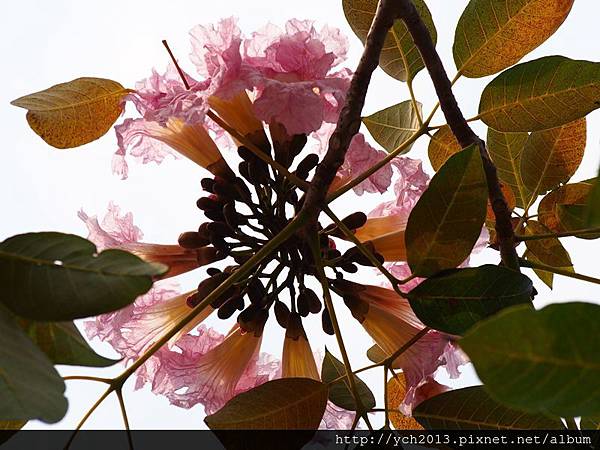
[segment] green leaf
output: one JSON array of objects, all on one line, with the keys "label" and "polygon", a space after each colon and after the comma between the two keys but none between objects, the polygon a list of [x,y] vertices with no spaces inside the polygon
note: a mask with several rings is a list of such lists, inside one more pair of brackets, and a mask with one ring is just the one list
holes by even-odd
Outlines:
[{"label": "green leaf", "polygon": [[22,97],[11,102],[13,105],[27,109],[27,120],[31,128],[49,145],[62,149],[80,146],[95,140],[104,135],[123,112],[124,104],[124,98],[131,90],[125,88],[117,82],[100,78],[85,77],[56,85],[42,91]]},{"label": "green leaf", "polygon": [[[380,67],[389,75],[401,81],[411,81],[425,66],[419,51],[405,25],[401,20],[396,20],[392,28],[387,34],[379,61]],[[346,18],[353,31],[364,44],[377,8],[378,0],[342,0],[343,9]],[[433,43],[437,43],[437,32],[430,12],[424,0],[412,0],[415,6],[430,33]]]},{"label": "green leaf", "polygon": [[597,417],[582,417],[580,426],[582,430],[600,430],[600,416],[595,416]]},{"label": "green leaf", "polygon": [[600,64],[587,61],[572,60],[561,56],[550,56],[517,65],[497,76],[483,91],[479,108],[479,117],[489,126],[499,131],[512,132],[540,131],[561,126],[584,117],[592,111],[600,107]]},{"label": "green leaf", "polygon": [[422,195],[409,216],[405,236],[408,263],[414,275],[424,277],[431,276],[446,269],[454,268],[461,264],[470,253],[480,235],[485,220],[487,208],[487,185],[478,146],[473,145],[451,157],[432,179],[427,190]]},{"label": "green leaf", "polygon": [[[330,385],[329,390],[329,400],[340,407],[350,411],[356,411],[357,409],[347,378],[345,378]],[[324,383],[329,383],[338,378],[346,375],[346,369],[343,363],[337,359],[326,349],[321,372],[321,378]],[[354,375],[358,395],[361,400],[364,407],[368,409],[375,408],[376,402],[373,393],[369,388],[358,376]]]},{"label": "green leaf", "polygon": [[16,235],[0,243],[0,298],[8,308],[18,315],[31,319],[46,321],[66,321],[101,314],[119,309],[131,303],[140,295],[148,291],[152,285],[152,278],[166,272],[166,265],[146,263],[136,256],[120,250],[109,249],[98,254],[94,244],[78,236],[49,232]]},{"label": "green leaf", "polygon": [[521,173],[523,182],[528,191],[535,195],[545,193],[568,181],[573,175],[581,163],[585,151],[587,131],[586,122],[584,118],[557,128],[532,133],[529,137],[521,156]]},{"label": "green leaf", "polygon": [[295,430],[316,430],[323,416],[327,402],[328,392],[327,385],[309,378],[284,378],[270,381],[248,391],[238,395],[225,404],[225,406],[215,413],[206,417],[205,421],[211,430],[269,430],[276,429]]},{"label": "green leaf", "polygon": [[526,306],[518,306],[507,309],[473,327],[459,343],[462,349],[467,353],[486,388],[498,401],[525,411],[567,417],[573,417],[600,414],[600,353],[593,337],[600,335],[600,306],[587,303],[576,302],[550,305],[537,312]]},{"label": "green leaf", "polygon": [[[411,101],[405,101],[382,110],[363,118],[362,120],[372,136],[386,151],[392,152],[415,134],[419,128],[419,122]],[[416,103],[420,114],[422,109],[422,104]],[[405,149],[404,153],[408,152],[412,146],[412,144]]]},{"label": "green leaf", "polygon": [[466,388],[449,391],[426,400],[417,406],[413,412],[413,416],[425,429],[462,430],[484,429],[509,430],[538,429],[563,429],[562,422],[557,418],[551,418],[541,415],[534,415],[510,408],[495,401],[485,390],[483,386],[475,386]]},{"label": "green leaf", "polygon": [[[525,243],[527,248],[535,257],[541,263],[549,266],[573,270],[573,266],[569,254],[558,238],[549,238],[544,239],[526,240]],[[538,222],[533,220],[529,220],[525,229],[525,235],[539,235],[551,233],[551,231]]]},{"label": "green leaf", "polygon": [[[562,205],[556,205],[556,211],[561,224],[564,229],[571,232],[582,230],[588,228],[589,209],[588,205],[572,205],[566,204]],[[591,240],[600,238],[600,233],[596,233],[594,234],[585,234],[575,235],[575,237]]]},{"label": "green leaf", "polygon": [[415,314],[425,325],[448,334],[461,335],[479,321],[496,313],[504,308],[519,304],[531,304],[533,293],[533,284],[529,278],[510,269],[492,265],[485,265],[480,267],[452,270],[426,280],[409,292],[408,297],[411,306]]},{"label": "green leaf", "polygon": [[67,410],[67,401],[63,394],[65,390],[65,385],[62,379],[46,356],[36,347],[15,322],[11,313],[0,304],[0,334],[2,338],[0,349],[0,419],[7,421],[25,421],[31,419],[38,419],[48,423],[54,423],[63,418]]},{"label": "green leaf", "polygon": [[459,20],[456,31],[453,49],[455,63],[460,73],[471,78],[483,77],[497,73],[513,65],[549,38],[565,20],[571,10],[574,0],[471,0]]},{"label": "green leaf", "polygon": [[428,148],[428,156],[433,169],[437,172],[447,161],[451,156],[461,151],[462,147],[459,143],[449,127],[450,126],[445,125],[436,131],[431,138]]},{"label": "green leaf", "polygon": [[523,183],[521,176],[521,155],[529,136],[528,133],[503,133],[488,127],[487,142],[488,150],[497,168],[499,179],[511,188],[516,198],[516,205],[523,208],[531,195]]},{"label": "green leaf", "polygon": [[586,223],[587,227],[600,227],[600,184],[597,177],[594,182],[591,191],[589,195],[588,206],[588,211]]},{"label": "green leaf", "polygon": [[73,365],[93,367],[106,367],[114,364],[120,361],[106,358],[99,355],[92,349],[83,337],[73,322],[43,322],[31,321],[24,319],[17,319],[18,323],[34,343],[43,351],[54,364]]}]

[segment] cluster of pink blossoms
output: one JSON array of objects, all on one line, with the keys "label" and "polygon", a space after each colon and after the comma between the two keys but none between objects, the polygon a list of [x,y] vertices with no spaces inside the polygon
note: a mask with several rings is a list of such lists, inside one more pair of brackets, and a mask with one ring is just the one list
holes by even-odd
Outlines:
[{"label": "cluster of pink blossoms", "polygon": [[[116,127],[118,149],[113,160],[113,171],[125,179],[128,173],[127,154],[145,163],[160,163],[169,155],[181,154],[219,176],[226,170],[219,151],[240,144],[206,114],[213,110],[244,137],[260,145],[264,122],[271,130],[271,135],[312,135],[320,145],[321,154],[338,117],[351,77],[351,71],[337,66],[345,59],[347,40],[338,30],[327,27],[317,30],[311,21],[289,20],[283,29],[270,24],[245,39],[233,18],[228,18],[212,26],[198,26],[191,30],[192,51],[191,60],[197,68],[198,80],[186,73],[184,83],[176,67],[171,65],[163,75],[154,71],[151,77],[139,83],[129,99],[142,117],[126,119]],[[211,305],[137,371],[137,389],[149,383],[153,392],[166,396],[175,405],[186,408],[202,403],[207,413],[215,412],[234,396],[279,376],[307,376],[316,378],[314,356],[307,343],[302,347],[292,347],[310,361],[301,364],[301,373],[291,374],[288,366],[273,356],[260,352],[261,337],[246,333],[236,324],[226,336],[200,323],[215,310]],[[356,194],[386,192],[394,180],[394,200],[381,204],[370,213],[366,224],[355,233],[359,240],[371,242],[378,253],[384,256],[391,271],[401,279],[408,275],[403,235],[410,211],[427,186],[429,177],[423,172],[420,161],[404,157],[395,159],[354,188]],[[189,312],[194,292],[182,293],[173,281],[162,280],[131,306],[85,323],[87,335],[108,342],[127,362],[138,357],[174,323]],[[80,211],[80,217],[87,225],[91,238],[100,248],[118,247],[134,252],[144,259],[168,263],[173,276],[215,261],[213,253],[192,252],[176,245],[146,244],[130,213],[123,215],[112,203],[102,223]],[[432,378],[439,367],[445,366],[451,376],[458,376],[458,366],[466,362],[450,336],[431,331],[400,357],[395,364],[406,375],[408,391],[401,409],[407,415],[418,401],[445,389]],[[390,354],[425,327],[414,315],[407,301],[390,289],[378,286],[362,286],[358,294],[370,309],[360,320],[363,327],[383,350]],[[357,176],[385,156],[385,152],[372,147],[361,133],[353,138],[344,164],[338,174],[339,185]],[[321,426],[328,428],[350,428],[354,414],[329,403]]]}]

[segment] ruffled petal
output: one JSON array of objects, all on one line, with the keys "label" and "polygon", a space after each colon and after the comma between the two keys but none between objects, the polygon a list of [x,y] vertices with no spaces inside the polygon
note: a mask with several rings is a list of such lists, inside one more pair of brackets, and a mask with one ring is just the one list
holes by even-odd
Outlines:
[{"label": "ruffled petal", "polygon": [[136,242],[143,238],[143,233],[133,222],[133,216],[131,212],[121,214],[120,207],[109,201],[108,209],[100,225],[97,216],[90,217],[82,210],[78,211],[78,216],[85,224],[89,232],[88,239],[95,243],[99,251],[109,248],[119,247],[124,244]]}]

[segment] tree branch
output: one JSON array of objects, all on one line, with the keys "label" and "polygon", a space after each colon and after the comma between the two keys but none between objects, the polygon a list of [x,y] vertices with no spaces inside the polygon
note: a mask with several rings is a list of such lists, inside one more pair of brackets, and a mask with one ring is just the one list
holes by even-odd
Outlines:
[{"label": "tree branch", "polygon": [[474,144],[479,147],[487,180],[489,199],[495,216],[496,228],[502,260],[505,265],[515,270],[519,270],[518,256],[514,247],[515,238],[511,220],[511,212],[501,189],[496,168],[489,155],[484,141],[478,137],[470,127],[458,105],[452,90],[452,84],[448,77],[428,30],[411,0],[397,0],[396,4],[399,10],[399,16],[405,23],[414,41],[422,56],[423,60],[433,82],[443,113],[450,128],[463,148]]},{"label": "tree branch", "polygon": [[341,111],[337,125],[329,141],[328,151],[317,169],[305,198],[303,209],[307,214],[308,219],[307,228],[314,228],[319,214],[326,203],[326,195],[338,170],[344,162],[345,156],[353,136],[358,132],[361,122],[361,114],[372,73],[378,65],[385,38],[394,21],[398,16],[398,3],[394,0],[380,0],[376,14],[368,34],[362,56],[351,81],[344,105]]}]

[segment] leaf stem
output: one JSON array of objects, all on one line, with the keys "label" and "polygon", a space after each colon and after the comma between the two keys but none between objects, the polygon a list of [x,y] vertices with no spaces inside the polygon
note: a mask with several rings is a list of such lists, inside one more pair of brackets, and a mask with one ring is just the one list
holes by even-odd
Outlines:
[{"label": "leaf stem", "polygon": [[549,272],[567,277],[589,282],[595,284],[600,284],[600,279],[585,275],[572,272],[559,268],[554,267],[540,263],[527,260],[520,258],[519,261],[521,266],[533,269],[536,269],[544,271]]},{"label": "leaf stem", "polygon": [[359,241],[354,234],[331,210],[328,206],[325,206],[323,210],[334,222],[349,240],[354,243],[359,250],[388,280],[392,285],[395,291],[402,297],[404,297],[404,293],[397,286],[402,283],[386,269],[383,265],[364,244]]},{"label": "leaf stem", "polygon": [[311,248],[315,262],[315,266],[318,278],[322,286],[325,305],[329,313],[336,338],[342,357],[346,372],[346,377],[356,405],[357,412],[357,416],[364,416],[365,421],[371,431],[373,428],[365,412],[365,408],[359,395],[354,376],[351,367],[348,355],[341,332],[333,304],[325,273],[323,268],[323,264],[318,243],[314,238],[310,242]]},{"label": "leaf stem", "polygon": [[134,450],[131,431],[126,410],[125,404],[122,392],[122,389],[117,389],[116,392],[118,399],[125,428],[127,433],[128,441],[129,446],[130,450]]},{"label": "leaf stem", "polygon": [[535,235],[516,235],[515,237],[517,241],[526,241],[547,239],[556,238],[569,237],[581,235],[592,234],[596,234],[600,233],[600,228],[596,227],[597,228],[589,228],[585,229],[562,232],[552,233],[539,234]]}]

